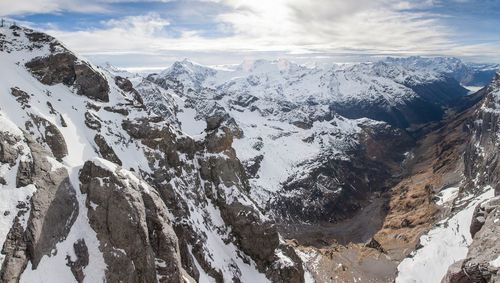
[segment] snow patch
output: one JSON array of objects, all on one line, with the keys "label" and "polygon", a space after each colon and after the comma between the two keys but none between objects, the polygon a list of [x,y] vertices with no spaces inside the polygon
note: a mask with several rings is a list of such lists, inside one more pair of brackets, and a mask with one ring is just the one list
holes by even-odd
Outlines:
[{"label": "snow patch", "polygon": [[441,206],[445,204],[446,203],[452,202],[458,195],[459,191],[459,188],[457,187],[450,187],[441,191],[438,196],[439,198],[436,202],[436,204]]}]

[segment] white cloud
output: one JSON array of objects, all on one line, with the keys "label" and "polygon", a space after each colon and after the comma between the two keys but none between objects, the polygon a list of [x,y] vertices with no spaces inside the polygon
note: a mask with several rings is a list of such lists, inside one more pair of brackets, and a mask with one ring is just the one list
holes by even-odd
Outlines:
[{"label": "white cloud", "polygon": [[119,19],[114,19],[104,22],[104,26],[105,26],[112,32],[121,33],[126,32],[130,35],[142,37],[147,36],[154,36],[159,33],[163,31],[170,23],[166,20],[162,18],[156,13],[150,13],[145,15],[139,16],[131,16]]},{"label": "white cloud", "polygon": [[[361,54],[441,55],[472,56],[479,54],[474,50],[479,50],[484,54],[494,54],[499,47],[487,45],[462,46],[454,42],[452,38],[453,32],[440,22],[442,16],[418,12],[414,9],[434,5],[435,0],[420,1],[412,0],[403,1],[389,0],[354,0],[350,1],[338,0],[254,0],[250,1],[238,0],[203,0],[219,4],[222,12],[213,20],[218,24],[218,28],[229,32],[222,36],[203,37],[202,32],[195,30],[186,30],[177,35],[169,31],[169,21],[154,13],[111,20],[104,23],[104,28],[71,32],[56,30],[49,31],[73,49],[88,55],[105,54],[144,54],[162,56],[179,53],[224,52],[237,54],[263,52],[278,54]],[[191,0],[190,5],[195,5],[195,1]],[[200,20],[193,17],[193,22]],[[189,5],[184,6],[189,10]]]},{"label": "white cloud", "polygon": [[0,16],[11,16],[30,13],[38,13],[59,12],[64,10],[82,12],[101,12],[105,9],[100,5],[91,1],[86,2],[77,0],[0,0]]}]

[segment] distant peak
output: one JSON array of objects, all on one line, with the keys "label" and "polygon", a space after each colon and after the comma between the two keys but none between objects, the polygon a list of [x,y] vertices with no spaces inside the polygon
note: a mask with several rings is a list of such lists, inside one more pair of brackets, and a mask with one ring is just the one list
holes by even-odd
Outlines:
[{"label": "distant peak", "polygon": [[286,71],[300,67],[296,64],[287,59],[283,58],[280,58],[275,60],[257,59],[245,59],[238,67],[239,71],[251,72],[258,71],[256,72],[265,71],[269,71],[273,69],[280,71]]}]

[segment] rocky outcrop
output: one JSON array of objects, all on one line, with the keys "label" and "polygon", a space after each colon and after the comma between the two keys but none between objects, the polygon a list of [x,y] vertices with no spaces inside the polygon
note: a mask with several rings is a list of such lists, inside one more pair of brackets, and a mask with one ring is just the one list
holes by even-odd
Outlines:
[{"label": "rocky outcrop", "polygon": [[20,141],[20,137],[4,132],[0,132],[0,162],[9,164],[10,166],[14,166],[18,157],[19,153],[19,151],[14,145],[18,142]]},{"label": "rocky outcrop", "polygon": [[121,166],[122,164],[121,160],[118,157],[111,146],[109,146],[105,139],[102,135],[98,134],[94,137],[94,142],[95,142],[98,148],[99,153],[102,157],[103,158],[109,161]]},{"label": "rocky outcrop", "polygon": [[1,282],[13,282],[17,281],[29,261],[35,269],[42,257],[54,251],[57,243],[65,239],[78,213],[78,207],[74,190],[69,181],[68,173],[65,168],[55,168],[46,158],[53,158],[51,154],[43,149],[36,141],[28,137],[29,146],[31,151],[32,159],[29,166],[24,167],[24,171],[18,171],[18,174],[24,174],[23,178],[18,176],[18,181],[22,180],[23,185],[33,184],[37,189],[31,200],[30,214],[25,231],[16,219],[9,233],[8,239],[5,243],[2,251],[6,256],[0,272]]},{"label": "rocky outcrop", "polygon": [[16,96],[16,101],[21,104],[22,108],[30,108],[31,106],[29,105],[30,95],[18,88],[11,88],[11,93],[15,98]]},{"label": "rocky outcrop", "polygon": [[87,246],[84,239],[81,239],[76,242],[73,245],[74,252],[76,256],[76,260],[72,260],[68,255],[67,258],[67,266],[69,266],[74,276],[78,283],[82,283],[85,277],[83,270],[89,263],[89,255]]},{"label": "rocky outcrop", "polygon": [[77,57],[68,51],[64,52],[52,54],[46,57],[38,57],[24,64],[33,74],[38,80],[44,84],[51,85],[62,83],[68,86],[74,86],[79,94],[98,101],[109,102],[109,86],[106,79],[98,72],[86,63],[77,59]]},{"label": "rocky outcrop", "polygon": [[20,223],[18,218],[16,218],[6,238],[1,251],[5,258],[0,270],[0,278],[2,282],[18,282],[20,276],[26,267],[28,263],[28,249],[27,244],[24,238],[24,229]]},{"label": "rocky outcrop", "polygon": [[96,231],[107,267],[106,280],[110,282],[157,282],[158,278],[160,282],[183,282],[183,272],[180,259],[178,241],[171,224],[168,210],[154,190],[144,183],[137,180],[132,173],[101,160],[86,162],[80,173],[81,190],[87,197],[88,215],[92,228]]},{"label": "rocky outcrop", "polygon": [[243,138],[244,134],[240,127],[237,124],[235,120],[222,110],[218,109],[219,110],[211,110],[216,112],[212,114],[206,118],[207,127],[206,130],[209,131],[213,131],[213,130],[223,126],[231,132],[231,136],[235,138]]},{"label": "rocky outcrop", "polygon": [[[38,141],[42,144],[46,144],[50,149],[55,158],[59,160],[66,156],[68,152],[67,145],[62,134],[56,126],[47,120],[39,116],[31,115],[32,120],[36,128],[40,135],[40,137]],[[32,130],[28,125],[27,126],[27,130]]]},{"label": "rocky outcrop", "polygon": [[84,122],[87,127],[94,130],[100,130],[101,128],[101,119],[91,111],[86,111],[84,115],[85,119],[85,121]]}]

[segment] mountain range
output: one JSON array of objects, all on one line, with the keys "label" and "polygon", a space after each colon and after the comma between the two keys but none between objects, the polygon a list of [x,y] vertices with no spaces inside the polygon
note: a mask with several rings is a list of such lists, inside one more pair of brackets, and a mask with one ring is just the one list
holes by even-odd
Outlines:
[{"label": "mountain range", "polygon": [[0,108],[0,282],[403,282],[496,282],[500,280],[499,202],[500,77],[497,65],[465,63],[456,58],[432,57],[387,58],[376,62],[308,67],[285,60],[248,60],[239,65],[211,67],[180,60],[158,74],[133,74],[110,66],[97,66],[74,53],[50,35],[14,25],[0,28],[0,89],[2,97]]}]

